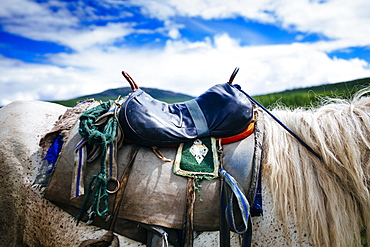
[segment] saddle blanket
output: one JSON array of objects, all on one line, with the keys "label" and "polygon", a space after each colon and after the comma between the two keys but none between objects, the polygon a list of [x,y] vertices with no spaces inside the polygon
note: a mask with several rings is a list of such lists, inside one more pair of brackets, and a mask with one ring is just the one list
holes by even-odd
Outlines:
[{"label": "saddle blanket", "polygon": [[[124,195],[123,204],[120,209],[119,218],[178,229],[182,229],[186,203],[187,178],[175,175],[173,169],[176,153],[176,148],[161,148],[161,152],[172,162],[164,162],[155,155],[150,148],[142,147],[138,153],[132,168]],[[261,154],[261,143],[262,135],[260,130],[262,125],[256,125],[254,133],[241,141],[224,145],[223,163],[226,170],[239,182],[251,204],[255,193]],[[74,148],[81,138],[78,132],[78,123],[70,132],[69,138],[65,142],[55,167],[50,181],[43,196],[71,214],[76,216],[84,201],[84,196],[70,199],[74,165]],[[201,181],[202,202],[197,197],[194,213],[194,230],[200,231],[211,230],[218,230],[219,226],[220,197],[219,199],[220,183],[218,179]],[[128,163],[132,145],[125,145],[118,153],[117,161],[119,165],[118,172],[122,173],[123,166]],[[99,161],[95,160],[87,165],[83,183],[88,184],[91,177],[99,172],[100,166]],[[109,194],[110,205],[114,204],[115,194]],[[102,221],[93,222],[102,227],[107,227],[107,223]],[[122,233],[121,225],[117,224],[115,231]]]}]

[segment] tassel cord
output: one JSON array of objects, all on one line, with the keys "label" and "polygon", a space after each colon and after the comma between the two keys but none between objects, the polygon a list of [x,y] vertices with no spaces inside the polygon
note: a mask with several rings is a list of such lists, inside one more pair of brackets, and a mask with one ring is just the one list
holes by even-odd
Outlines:
[{"label": "tassel cord", "polygon": [[[115,117],[109,117],[104,125],[95,125],[96,120],[102,115],[108,112],[114,101],[109,101],[86,111],[80,116],[79,134],[87,141],[89,145],[102,147],[101,153],[100,172],[91,178],[88,191],[84,202],[80,212],[77,218],[77,223],[81,220],[86,212],[89,211],[89,221],[96,215],[101,216],[105,216],[108,211],[108,204],[107,181],[106,177],[107,175],[107,167],[106,156],[108,147],[115,139],[118,126],[118,122]],[[90,210],[87,209],[91,202]]]}]

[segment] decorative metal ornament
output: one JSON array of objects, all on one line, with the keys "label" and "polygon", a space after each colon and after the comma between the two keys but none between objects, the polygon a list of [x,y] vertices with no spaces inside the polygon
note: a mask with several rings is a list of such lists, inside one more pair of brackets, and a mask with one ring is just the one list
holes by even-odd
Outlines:
[{"label": "decorative metal ornament", "polygon": [[199,165],[202,162],[206,156],[208,152],[208,150],[207,146],[203,144],[201,140],[197,139],[196,139],[190,149],[190,152],[195,158]]}]

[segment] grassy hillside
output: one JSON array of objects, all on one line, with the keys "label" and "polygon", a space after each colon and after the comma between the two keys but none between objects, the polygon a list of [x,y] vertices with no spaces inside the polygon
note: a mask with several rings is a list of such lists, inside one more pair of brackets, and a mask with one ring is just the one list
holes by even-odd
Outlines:
[{"label": "grassy hillside", "polygon": [[356,80],[331,84],[327,84],[318,86],[302,88],[295,89],[274,93],[263,95],[254,96],[254,98],[267,108],[271,108],[278,103],[292,108],[312,106],[316,106],[321,98],[325,97],[336,98],[350,98],[353,94],[362,89],[370,86],[370,78],[365,78]]},{"label": "grassy hillside", "polygon": [[[331,84],[327,84],[318,86],[294,89],[264,95],[252,96],[258,101],[267,108],[271,108],[278,103],[293,108],[299,107],[314,106],[318,104],[320,98],[325,97],[346,98],[350,97],[359,90],[370,86],[370,78],[365,78],[356,80]],[[119,95],[124,96],[130,93],[132,91],[128,86],[123,88],[119,88],[107,90],[101,93],[86,96],[64,101],[53,101],[66,106],[74,106],[78,101],[91,98],[98,100],[106,101],[110,99],[115,100]],[[153,97],[159,100],[170,103],[181,102],[194,98],[191,96],[164,90],[149,88],[141,88]]]}]

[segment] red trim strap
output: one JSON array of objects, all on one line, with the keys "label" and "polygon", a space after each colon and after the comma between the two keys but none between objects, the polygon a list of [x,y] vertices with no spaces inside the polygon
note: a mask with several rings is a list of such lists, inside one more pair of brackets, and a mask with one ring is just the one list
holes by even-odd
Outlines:
[{"label": "red trim strap", "polygon": [[234,136],[229,137],[221,138],[221,143],[223,144],[227,144],[239,141],[247,137],[252,134],[254,130],[255,123],[256,122],[252,121],[245,130],[238,134]]}]

